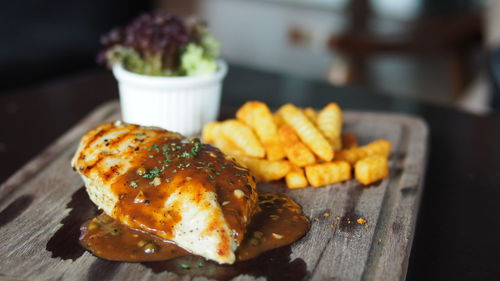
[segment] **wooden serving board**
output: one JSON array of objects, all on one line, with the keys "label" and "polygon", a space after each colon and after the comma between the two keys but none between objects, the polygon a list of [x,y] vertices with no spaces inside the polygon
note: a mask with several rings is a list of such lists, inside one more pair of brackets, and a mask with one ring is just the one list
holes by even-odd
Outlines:
[{"label": "wooden serving board", "polygon": [[[120,118],[118,102],[110,102],[97,109],[0,186],[0,280],[204,280],[212,278],[227,280],[355,280],[403,280],[405,276],[422,186],[425,167],[428,129],[422,120],[403,115],[359,112],[345,112],[345,132],[353,132],[357,134],[362,144],[380,138],[390,140],[393,144],[393,152],[390,159],[391,177],[369,187],[364,187],[354,180],[325,187],[287,190],[283,182],[259,184],[259,189],[285,192],[303,206],[304,213],[313,221],[310,232],[295,244],[271,251],[254,260],[230,266],[222,266],[209,262],[202,267],[193,266],[187,269],[180,266],[184,261],[165,263],[127,263],[102,260],[83,250],[78,244],[79,226],[82,221],[93,216],[97,211],[86,195],[81,178],[70,168],[70,160],[82,135],[90,129],[103,122]],[[365,224],[357,223],[358,217],[367,220]]]}]

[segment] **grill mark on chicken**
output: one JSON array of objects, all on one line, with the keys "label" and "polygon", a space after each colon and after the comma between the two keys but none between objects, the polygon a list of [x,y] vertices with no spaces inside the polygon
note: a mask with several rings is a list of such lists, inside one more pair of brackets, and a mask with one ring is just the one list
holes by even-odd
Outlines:
[{"label": "grill mark on chicken", "polygon": [[128,135],[125,131],[124,133],[107,141],[107,146],[110,146],[111,148],[115,148],[121,144],[122,142],[128,138],[136,138],[129,134]]},{"label": "grill mark on chicken", "polygon": [[97,166],[104,158],[102,155],[99,155],[97,159],[92,163],[88,165],[85,166],[85,173],[87,174]]},{"label": "grill mark on chicken", "polygon": [[103,174],[103,178],[106,182],[107,181],[114,175],[119,175],[119,172],[120,166],[116,165],[112,165],[109,170],[101,174]]},{"label": "grill mark on chicken", "polygon": [[86,143],[86,148],[90,147],[91,145],[101,137],[107,133],[105,132],[109,129],[102,128],[101,129],[92,135],[89,137],[91,137]]}]

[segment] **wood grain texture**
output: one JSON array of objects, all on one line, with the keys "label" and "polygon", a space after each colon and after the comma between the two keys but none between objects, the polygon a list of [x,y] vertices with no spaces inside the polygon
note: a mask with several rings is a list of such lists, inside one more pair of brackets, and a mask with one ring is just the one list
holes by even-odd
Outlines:
[{"label": "wood grain texture", "polygon": [[[287,190],[282,182],[258,185],[260,190],[286,192],[303,206],[304,212],[312,221],[311,231],[291,247],[290,261],[304,263],[306,270],[303,280],[403,280],[405,276],[422,186],[427,146],[427,127],[421,120],[403,115],[356,112],[345,112],[345,131],[356,132],[362,144],[379,138],[388,139],[394,144],[392,156],[390,160],[391,177],[372,186],[364,187],[354,180],[326,187]],[[88,116],[0,186],[0,268],[0,280],[208,280],[203,276],[194,277],[167,272],[158,272],[140,263],[124,263],[101,260],[82,250],[77,243],[78,221],[69,219],[72,213],[84,207],[79,197],[86,196],[81,189],[83,184],[79,176],[71,170],[69,163],[81,136],[88,130],[105,121],[119,119],[119,103],[113,102],[102,106]],[[244,275],[237,276],[232,280],[266,280],[266,272],[260,276]],[[73,255],[63,256],[52,249],[59,244],[64,245],[64,250],[73,249]],[[363,225],[356,222],[359,217],[368,221]],[[269,260],[271,272],[273,267]]]}]

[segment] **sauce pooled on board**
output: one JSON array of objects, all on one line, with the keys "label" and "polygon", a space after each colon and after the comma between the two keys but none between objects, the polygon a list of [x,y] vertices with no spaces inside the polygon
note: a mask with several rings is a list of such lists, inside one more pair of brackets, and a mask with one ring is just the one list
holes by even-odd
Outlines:
[{"label": "sauce pooled on board", "polygon": [[[104,259],[121,261],[136,262],[166,260],[191,254],[173,243],[141,230],[130,228],[104,214],[102,214],[86,222],[81,227],[80,243],[95,255]],[[246,236],[236,252],[237,260],[241,261],[253,258],[266,251],[290,244],[302,237],[309,230],[309,220],[301,214],[301,207],[287,196],[273,193],[261,193],[259,197],[260,212],[256,213],[248,227]]]}]

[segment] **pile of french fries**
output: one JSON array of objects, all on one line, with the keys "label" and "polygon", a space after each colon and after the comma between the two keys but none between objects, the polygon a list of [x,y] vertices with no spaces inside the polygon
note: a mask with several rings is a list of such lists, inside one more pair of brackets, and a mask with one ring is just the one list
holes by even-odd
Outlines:
[{"label": "pile of french fries", "polygon": [[234,158],[240,163],[248,168],[258,180],[267,182],[285,178],[288,188],[302,188],[310,185],[317,187],[350,180],[354,172],[354,177],[365,186],[389,176],[388,158],[391,150],[391,143],[386,140],[377,140],[363,146],[358,146],[357,136],[351,133],[342,134],[343,117],[340,107],[335,103],[330,103],[318,112],[311,108],[302,109],[290,104],[283,105],[274,115],[265,103],[257,101],[251,101],[244,104],[236,113],[236,118],[208,124],[203,128],[202,137],[203,141],[213,144],[226,154]]}]

